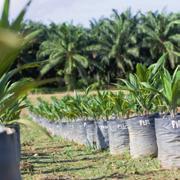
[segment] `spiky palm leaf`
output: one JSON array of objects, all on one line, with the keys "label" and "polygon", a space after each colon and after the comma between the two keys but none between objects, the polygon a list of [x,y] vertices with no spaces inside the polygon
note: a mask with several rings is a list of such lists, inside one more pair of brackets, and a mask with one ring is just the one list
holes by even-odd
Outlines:
[{"label": "spiky palm leaf", "polygon": [[81,77],[85,79],[85,73],[84,69],[86,69],[87,68],[89,63],[87,58],[83,53],[83,39],[85,35],[85,33],[84,29],[80,27],[78,28],[72,25],[71,25],[64,24],[59,27],[55,27],[55,29],[53,29],[55,33],[54,34],[49,36],[48,40],[42,43],[39,53],[39,57],[42,58],[46,58],[50,61],[42,68],[41,73],[42,75],[47,73],[50,69],[56,66],[60,67],[61,73],[63,72],[65,79],[66,82],[70,90],[73,86],[73,81],[75,77],[72,77],[78,72]]},{"label": "spiky palm leaf", "polygon": [[143,39],[142,46],[148,48],[150,52],[152,59],[156,59],[162,55],[160,54],[167,53],[168,55],[169,63],[172,69],[174,69],[175,68],[177,63],[178,63],[180,54],[178,52],[180,51],[179,46],[180,39],[179,36],[180,31],[179,30],[180,26],[180,22],[178,14],[176,15],[160,13],[156,13],[148,12],[148,14],[146,15],[142,15],[141,18],[141,22],[138,26],[140,32],[143,37]]}]

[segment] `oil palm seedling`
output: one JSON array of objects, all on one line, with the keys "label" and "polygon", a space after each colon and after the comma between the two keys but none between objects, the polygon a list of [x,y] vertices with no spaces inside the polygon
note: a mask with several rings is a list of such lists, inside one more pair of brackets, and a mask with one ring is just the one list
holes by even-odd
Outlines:
[{"label": "oil palm seedling", "polygon": [[63,115],[61,111],[61,108],[59,108],[60,104],[59,98],[58,100],[56,97],[52,96],[51,99],[52,104],[51,105],[51,109],[52,113],[54,116],[56,120],[62,119]]},{"label": "oil palm seedling", "polygon": [[152,92],[156,93],[159,97],[161,100],[159,105],[163,105],[161,103],[166,107],[166,111],[171,114],[171,117],[174,118],[177,111],[177,107],[180,106],[180,96],[179,98],[180,90],[180,66],[177,66],[177,67],[172,75],[169,72],[165,67],[163,67],[163,71],[161,72],[159,77],[160,79],[160,84],[161,82],[159,89],[154,88],[151,84],[147,83],[143,83],[144,86]]},{"label": "oil palm seedling", "polygon": [[[12,70],[10,71],[11,66],[12,66],[21,50],[25,48],[31,41],[39,32],[39,31],[34,32],[24,37],[16,32],[20,30],[21,24],[27,8],[30,2],[29,1],[24,8],[14,20],[10,24],[9,19],[9,11],[10,1],[6,0],[4,2],[4,7],[0,21],[0,55],[1,53],[0,61],[1,65],[0,70],[0,78],[1,90],[0,100],[1,108],[0,113],[1,119],[8,113],[12,114],[17,115],[17,113],[20,109],[24,107],[24,105],[20,105],[24,97],[27,93],[29,91],[35,87],[44,83],[39,81],[36,82],[30,79],[23,79],[19,81],[15,82],[11,82],[12,77],[18,73],[19,71],[37,66],[37,64],[32,63]],[[2,122],[5,124],[13,123],[12,119],[13,120],[17,120],[17,116],[13,118],[12,115],[10,119],[5,118]],[[17,110],[18,106],[19,110]]]},{"label": "oil palm seedling", "polygon": [[54,118],[51,120],[54,120],[55,115],[53,111],[52,112],[52,108],[53,106],[49,103],[41,98],[36,99],[38,100],[38,104],[39,104],[38,110],[41,112],[44,112],[44,115],[45,113],[49,120],[49,118]]},{"label": "oil palm seedling", "polygon": [[123,92],[119,91],[120,92],[112,93],[111,96],[111,101],[113,101],[112,118],[111,117],[110,121],[107,121],[108,129],[109,144],[110,154],[116,155],[120,155],[127,151],[129,147],[129,136],[127,124],[127,120],[124,118],[129,118],[130,112],[130,105],[125,94]]},{"label": "oil palm seedling", "polygon": [[76,91],[73,97],[72,96],[72,101],[69,102],[70,106],[71,104],[72,110],[70,111],[74,112],[74,113],[76,117],[76,119],[80,118],[81,120],[85,120],[87,118],[86,115],[86,114],[83,108],[83,104],[86,104],[88,100],[88,97],[87,97],[83,95],[79,95]]},{"label": "oil palm seedling", "polygon": [[148,114],[150,110],[151,112],[152,107],[152,103],[148,103],[150,99],[150,102],[152,102],[153,98],[154,97],[151,97],[149,93],[145,90],[143,89],[142,91],[142,86],[139,82],[139,80],[135,75],[131,74],[130,73],[129,78],[130,79],[124,80],[123,81],[126,85],[127,86],[122,88],[130,92],[131,96],[136,103],[136,111],[137,115],[139,113]]},{"label": "oil palm seedling", "polygon": [[177,109],[180,105],[180,95],[179,97],[180,91],[180,66],[178,65],[172,74],[163,66],[163,68],[159,75],[160,82],[159,80],[160,85],[158,89],[154,88],[151,84],[147,83],[143,83],[144,87],[154,94],[159,97],[160,101],[158,101],[158,109],[162,111],[162,107],[165,107],[165,109],[163,108],[165,114],[163,114],[159,117],[155,119],[156,136],[158,149],[158,158],[160,161],[162,167],[167,169],[178,168],[180,167],[179,164],[179,156],[178,152],[180,148],[180,144],[178,140],[179,138],[180,131],[179,127],[179,118],[180,118],[177,113]]},{"label": "oil palm seedling", "polygon": [[[129,130],[130,142],[130,152],[133,158],[136,158],[144,156],[156,156],[157,154],[157,148],[155,132],[155,120],[154,120],[157,115],[153,114],[150,114],[156,112],[157,108],[157,106],[156,102],[157,96],[154,92],[150,92],[146,87],[145,89],[143,84],[147,83],[152,85],[153,87],[158,88],[159,86],[159,77],[163,67],[166,55],[163,55],[158,61],[156,64],[154,64],[147,68],[143,65],[139,64],[136,67],[136,73],[132,74],[130,72],[128,79],[122,81],[125,85],[124,89],[128,91],[132,98],[133,102],[135,106],[135,114],[138,115],[127,120],[128,130]],[[143,147],[142,145],[143,142]]]},{"label": "oil palm seedling", "polygon": [[[77,105],[75,101],[74,102],[74,97],[70,97],[63,103],[64,105],[62,111],[66,120],[69,121],[73,121],[77,119],[78,118],[78,114],[81,115],[80,111],[79,111],[80,109]],[[79,97],[77,97],[78,102],[79,101]]]},{"label": "oil palm seedling", "polygon": [[180,129],[179,123],[180,117],[177,113],[177,107],[180,106],[180,66],[177,66],[177,67],[172,75],[168,72],[168,70],[164,68],[163,72],[160,74],[161,84],[160,88],[156,89],[149,85],[145,85],[145,88],[148,88],[149,90],[154,92],[160,97],[161,101],[166,108],[164,112],[169,114],[162,115],[158,118],[155,119],[156,136],[157,140],[158,150],[158,158],[160,161],[162,167],[167,169],[178,168],[180,167],[179,164],[179,154],[180,144],[178,140],[179,139]]},{"label": "oil palm seedling", "polygon": [[95,95],[89,95],[84,103],[81,104],[82,108],[82,109],[84,112],[84,114],[87,119],[94,120],[98,120],[100,118],[101,114],[101,112],[98,105],[97,101],[95,99]]},{"label": "oil palm seedling", "polygon": [[124,117],[125,118],[129,118],[129,117],[133,112],[132,110],[134,105],[133,103],[133,99],[130,99],[130,95],[126,95],[122,92],[120,91],[116,93],[112,93],[111,96],[111,101],[115,102],[114,103],[114,105],[112,111],[112,116],[114,115],[116,119],[120,119]]},{"label": "oil palm seedling", "polygon": [[151,92],[147,89],[143,87],[145,86],[142,84],[149,84],[155,88],[158,89],[160,84],[159,81],[159,76],[163,68],[166,58],[166,54],[165,54],[161,56],[161,58],[156,62],[158,63],[153,64],[147,68],[145,65],[139,64],[136,65],[136,73],[132,74],[131,72],[127,80],[123,79],[120,80],[126,85],[124,86],[119,86],[122,88],[128,91],[136,103],[136,113],[139,113],[148,114],[157,110],[157,104],[154,102],[157,102],[157,96],[153,95],[155,94]]},{"label": "oil palm seedling", "polygon": [[114,102],[111,100],[113,100],[111,96],[112,94],[113,93],[106,91],[102,91],[104,92],[97,91],[97,95],[95,97],[95,101],[97,102],[98,108],[101,114],[100,118],[104,119],[105,120],[109,120],[110,116],[111,118],[113,108],[114,106]]}]

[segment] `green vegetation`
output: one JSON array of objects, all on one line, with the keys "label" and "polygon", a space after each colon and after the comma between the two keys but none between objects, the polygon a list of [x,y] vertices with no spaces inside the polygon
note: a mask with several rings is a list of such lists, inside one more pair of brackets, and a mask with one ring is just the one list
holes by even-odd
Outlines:
[{"label": "green vegetation", "polygon": [[47,26],[39,23],[30,22],[24,25],[21,31],[25,34],[38,29],[42,31],[42,32],[33,43],[33,44],[26,49],[18,59],[16,65],[21,65],[27,62],[39,62],[43,60],[47,60],[46,64],[39,68],[35,68],[30,71],[23,71],[18,75],[21,77],[27,75],[33,77],[41,77],[40,73],[44,74],[43,78],[59,76],[59,83],[51,83],[51,87],[67,87],[68,89],[83,88],[93,84],[100,88],[105,88],[113,83],[116,83],[118,78],[126,78],[129,72],[133,73],[135,70],[136,64],[141,63],[145,65],[146,67],[156,62],[163,54],[167,54],[166,68],[171,71],[175,69],[179,61],[180,41],[180,14],[178,13],[148,12],[146,15],[140,12],[134,15],[128,10],[120,14],[115,9],[110,17],[101,19],[97,21],[91,21],[89,28],[66,23],[60,24],[51,24]]},{"label": "green vegetation", "polygon": [[165,107],[171,115],[173,117],[175,117],[176,113],[176,109],[179,105],[180,107],[180,98],[179,93],[180,95],[180,66],[177,66],[177,67],[174,72],[173,75],[169,75],[171,74],[166,70],[168,69],[163,68],[163,73],[160,73],[160,74],[159,78],[161,82],[161,87],[158,89],[150,84],[148,83],[143,83],[143,85],[151,94],[153,91],[153,94],[156,93],[161,101],[162,106],[166,106]]},{"label": "green vegetation", "polygon": [[125,97],[122,92],[116,93],[114,93],[106,91],[100,92],[98,90],[97,95],[80,95],[76,94],[75,96],[65,96],[61,99],[60,100],[55,97],[52,97],[51,103],[49,103],[41,98],[38,98],[38,101],[36,105],[34,105],[29,102],[27,102],[30,111],[37,115],[39,115],[48,119],[52,121],[72,121],[77,119],[86,120],[105,119],[107,120],[113,116],[119,117],[119,116],[123,114],[120,112],[123,112],[125,116],[125,112],[129,109],[125,106],[128,102],[125,101]]},{"label": "green vegetation", "polygon": [[129,153],[122,156],[111,156],[108,151],[101,152],[94,150],[65,141],[57,137],[53,137],[53,139],[49,139],[41,132],[37,130],[32,129],[27,132],[27,129],[21,128],[22,138],[22,153],[21,170],[23,178],[27,180],[42,179],[73,179],[77,180],[82,179],[120,179],[135,180],[133,179],[144,180],[150,179],[157,180],[172,180],[180,178],[180,172],[178,169],[177,171],[173,170],[169,171],[160,169],[160,166],[157,159],[147,158],[137,159],[135,160],[131,159]]},{"label": "green vegetation", "polygon": [[39,30],[30,33],[25,36],[19,33],[23,19],[23,18],[30,3],[30,1],[26,4],[24,8],[22,9],[14,20],[10,22],[9,19],[9,15],[10,1],[6,0],[4,2],[4,6],[0,20],[0,65],[1,63],[0,70],[0,123],[5,124],[10,124],[17,123],[20,117],[20,112],[25,106],[24,100],[28,92],[29,92],[36,87],[51,81],[49,80],[35,80],[31,78],[27,78],[23,77],[18,80],[12,80],[16,75],[23,70],[38,67],[39,63],[32,62],[30,63],[24,64],[13,69],[13,63],[17,63],[15,62],[21,51],[22,51],[27,47],[40,32]]},{"label": "green vegetation", "polygon": [[0,114],[0,119],[1,123],[6,124],[12,123],[19,119],[19,115],[22,108],[24,108],[23,100],[28,91],[32,90],[32,88],[37,86],[39,82],[35,82],[30,79],[23,78],[18,81],[11,82],[12,77],[16,75],[19,71],[37,66],[37,65],[33,63],[24,65],[10,70],[18,55],[31,41],[39,32],[36,31],[24,37],[17,33],[20,29],[23,18],[29,3],[28,3],[15,19],[10,23],[9,20],[9,8],[10,4],[8,0],[4,1],[4,7],[0,21],[0,64],[1,64],[0,69],[0,107],[1,105]]},{"label": "green vegetation", "polygon": [[69,90],[73,88],[74,88],[75,76],[76,71],[78,71],[82,79],[85,76],[84,69],[87,68],[89,63],[88,60],[82,53],[85,52],[84,48],[86,40],[86,33],[84,29],[79,27],[80,28],[77,28],[71,25],[67,26],[68,25],[64,24],[61,26],[57,28],[59,29],[55,29],[55,34],[50,34],[50,36],[48,40],[43,42],[41,45],[40,51],[38,55],[39,58],[44,57],[42,58],[49,56],[49,60],[48,64],[43,67],[41,71],[42,75],[46,74],[50,69],[56,66],[59,66],[64,68],[62,69],[60,68],[57,72],[58,75],[64,74],[64,79],[67,86]]},{"label": "green vegetation", "polygon": [[118,118],[127,117],[130,115],[136,114],[147,115],[155,112],[166,113],[171,112],[171,115],[175,116],[177,108],[180,104],[180,96],[179,98],[180,90],[180,70],[178,65],[172,76],[170,74],[164,65],[166,59],[166,55],[163,55],[158,61],[147,68],[141,64],[137,64],[136,69],[136,73],[132,74],[130,73],[128,79],[120,79],[125,85],[118,85],[121,91],[114,93],[110,91],[99,91],[95,94],[89,94],[91,87],[86,90],[84,95],[78,95],[76,92],[75,96],[66,96],[59,100],[53,96],[51,104],[39,98],[38,103],[35,107],[28,101],[30,111],[36,114],[46,118],[50,120],[61,121],[74,120],[79,118],[83,120],[94,119],[92,120],[103,119],[108,120],[114,117]]},{"label": "green vegetation", "polygon": [[166,55],[163,55],[158,61],[157,63],[153,64],[147,68],[146,66],[141,64],[137,64],[136,69],[136,73],[132,74],[133,73],[130,73],[127,79],[121,79],[121,81],[126,85],[124,86],[119,85],[121,86],[119,87],[126,90],[132,95],[132,101],[136,106],[136,113],[140,112],[145,115],[145,114],[149,114],[151,112],[157,112],[159,111],[157,101],[160,100],[154,92],[149,91],[149,88],[144,88],[144,84],[148,84],[158,91],[158,90],[163,83],[160,79],[159,76],[163,76],[165,74],[161,71],[164,67],[164,63],[166,59]]}]

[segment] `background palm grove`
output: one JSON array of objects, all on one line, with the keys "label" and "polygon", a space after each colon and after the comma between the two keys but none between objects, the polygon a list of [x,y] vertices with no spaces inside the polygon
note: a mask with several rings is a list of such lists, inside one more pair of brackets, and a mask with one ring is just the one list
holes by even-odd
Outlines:
[{"label": "background palm grove", "polygon": [[126,77],[128,73],[135,70],[135,65],[140,62],[149,65],[156,62],[164,52],[168,54],[167,58],[168,58],[166,66],[170,71],[174,69],[179,62],[180,50],[180,13],[171,13],[169,14],[161,12],[149,12],[145,14],[139,12],[134,15],[129,9],[121,14],[114,10],[109,18],[102,18],[98,20],[92,20],[90,23],[90,28],[86,28],[80,25],[75,26],[71,23],[53,24],[47,25],[40,23],[30,21],[25,23],[24,24],[21,30],[25,35],[32,31],[41,29],[41,32],[31,45],[22,52],[18,59],[18,63],[13,66],[19,66],[28,62],[38,61],[42,61],[46,60],[41,67],[26,71],[22,71],[16,78],[20,78],[28,75],[32,77],[44,78],[58,76],[60,81],[57,83],[48,84],[48,87],[64,87],[69,90],[77,88],[83,88],[91,84],[98,88],[101,88],[111,86],[119,80],[117,78]]}]

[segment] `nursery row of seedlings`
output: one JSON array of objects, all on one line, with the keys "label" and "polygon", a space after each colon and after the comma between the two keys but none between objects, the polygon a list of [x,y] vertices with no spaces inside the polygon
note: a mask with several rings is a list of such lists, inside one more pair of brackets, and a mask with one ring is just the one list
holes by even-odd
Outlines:
[{"label": "nursery row of seedlings", "polygon": [[[89,95],[87,91],[83,97],[77,94],[73,97],[67,96],[59,100],[54,97],[53,96],[51,104],[40,99],[38,105],[34,106],[29,103],[29,109],[33,118],[36,121],[53,133],[74,141],[81,144],[85,144],[100,149],[105,149],[109,146],[111,154],[120,154],[130,148],[130,153],[133,158],[145,156],[157,156],[164,168],[180,168],[180,160],[179,156],[180,146],[180,117],[177,113],[177,108],[180,104],[180,70],[178,65],[172,76],[164,66],[166,56],[164,54],[157,63],[147,67],[141,64],[137,65],[135,74],[130,74],[127,80],[122,79],[119,87],[121,91],[114,93],[105,91],[103,92],[99,92],[95,95]],[[124,94],[122,90],[126,90]]]}]

